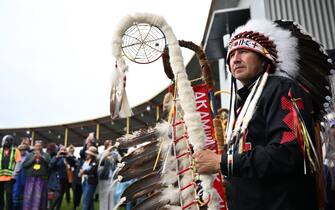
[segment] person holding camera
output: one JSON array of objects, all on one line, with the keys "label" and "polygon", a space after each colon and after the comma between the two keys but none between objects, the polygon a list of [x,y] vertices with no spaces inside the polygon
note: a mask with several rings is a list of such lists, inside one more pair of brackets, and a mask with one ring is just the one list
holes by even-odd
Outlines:
[{"label": "person holding camera", "polygon": [[60,148],[56,156],[55,156],[51,159],[50,164],[51,173],[49,183],[49,190],[50,190],[54,191],[55,198],[53,200],[50,205],[50,209],[52,210],[54,209],[59,210],[61,205],[64,193],[65,193],[66,187],[67,181],[68,183],[67,176],[67,165],[73,164],[72,163],[70,158],[68,158],[68,154],[67,150],[65,146],[60,146]]}]

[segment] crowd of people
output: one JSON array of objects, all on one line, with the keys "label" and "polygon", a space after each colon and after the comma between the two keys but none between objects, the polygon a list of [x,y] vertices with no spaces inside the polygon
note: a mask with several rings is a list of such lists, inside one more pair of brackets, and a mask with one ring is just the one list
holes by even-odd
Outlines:
[{"label": "crowd of people", "polygon": [[[64,196],[68,206],[72,205],[73,210],[78,210],[82,199],[82,210],[94,210],[94,201],[99,197],[100,209],[110,210],[113,207],[121,195],[116,193],[112,193],[113,189],[108,188],[110,182],[117,163],[121,160],[121,156],[117,149],[112,146],[112,141],[107,139],[104,143],[104,152],[99,155],[97,142],[92,132],[86,139],[83,148],[80,150],[79,157],[74,156],[75,148],[73,145],[67,147],[53,143],[49,143],[44,147],[43,141],[35,140],[33,147],[28,137],[21,138],[21,143],[15,146],[13,136],[7,135],[3,137],[0,152],[0,210],[60,210]],[[71,199],[71,195],[70,191],[72,191],[72,204],[70,203]]]}]

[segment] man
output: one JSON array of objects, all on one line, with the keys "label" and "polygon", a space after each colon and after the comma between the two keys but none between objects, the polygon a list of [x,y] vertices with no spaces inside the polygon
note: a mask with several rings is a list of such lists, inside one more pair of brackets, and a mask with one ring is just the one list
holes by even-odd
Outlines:
[{"label": "man", "polygon": [[311,149],[306,149],[307,134],[302,132],[305,127],[313,140],[314,138],[311,102],[307,97],[306,92],[291,78],[277,75],[282,71],[292,75],[291,69],[295,67],[298,56],[294,51],[298,41],[292,37],[291,33],[276,26],[269,22],[250,21],[245,26],[238,28],[229,43],[227,59],[232,76],[232,81],[238,80],[243,86],[231,100],[233,100],[227,134],[228,148],[227,154],[218,155],[209,150],[202,150],[193,155],[197,172],[207,174],[221,172],[226,176],[226,190],[229,210],[314,210],[318,209],[316,198],[314,170],[316,165],[315,155]]},{"label": "man", "polygon": [[15,169],[16,164],[21,161],[21,157],[20,152],[16,149],[14,148],[13,144],[14,140],[13,136],[9,135],[7,135],[3,137],[2,142],[2,148],[0,148],[0,210],[4,210],[4,197],[6,193],[6,209],[8,210],[12,210],[12,192],[13,184],[15,183],[15,179],[12,176]]}]

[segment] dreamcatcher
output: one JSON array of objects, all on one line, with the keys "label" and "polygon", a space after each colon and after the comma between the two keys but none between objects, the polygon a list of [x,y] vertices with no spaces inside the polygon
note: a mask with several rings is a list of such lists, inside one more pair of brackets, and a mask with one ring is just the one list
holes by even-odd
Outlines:
[{"label": "dreamcatcher", "polygon": [[153,25],[145,23],[136,23],[136,22],[126,30],[122,38],[122,50],[125,56],[130,60],[137,63],[142,64],[146,64],[151,63],[155,61],[160,58],[166,45],[166,39],[164,33],[157,27]]},{"label": "dreamcatcher", "polygon": [[[121,117],[129,117],[132,113],[127,101],[125,90],[125,73],[128,68],[124,60],[124,56],[137,63],[150,63],[155,61],[161,56],[166,44],[169,46],[169,54],[171,66],[175,77],[175,89],[171,111],[173,116],[165,126],[161,126],[152,129],[153,138],[148,139],[142,138],[149,143],[150,151],[155,151],[149,153],[146,149],[142,148],[136,152],[130,154],[123,159],[124,164],[121,164],[116,175],[134,178],[131,174],[141,175],[140,180],[158,180],[160,189],[154,183],[155,188],[145,200],[138,205],[135,209],[148,209],[151,204],[151,208],[161,208],[170,209],[174,208],[189,209],[198,209],[202,206],[207,206],[211,209],[217,209],[215,196],[217,196],[212,187],[213,179],[213,175],[201,175],[200,178],[196,177],[194,165],[192,157],[192,152],[205,148],[205,141],[206,137],[199,114],[196,111],[195,98],[194,93],[184,67],[183,59],[178,41],[169,26],[162,17],[150,14],[141,14],[143,13],[125,17],[121,22],[115,33],[112,44],[113,50],[113,54],[116,59],[116,68],[114,72],[113,83],[111,94],[111,114],[112,118]],[[122,137],[127,140],[117,140],[123,142],[131,141],[141,142],[141,135],[136,134]],[[127,168],[127,164],[136,162],[136,158],[143,165]],[[162,151],[159,160],[154,161],[155,152]],[[155,164],[153,174],[149,173],[148,166],[152,170],[152,160]],[[122,201],[135,197],[128,193]],[[141,188],[140,187],[132,187],[130,191],[136,191]],[[141,185],[139,181],[135,183]],[[136,195],[142,194],[137,192]],[[149,191],[145,190],[141,193]]]}]

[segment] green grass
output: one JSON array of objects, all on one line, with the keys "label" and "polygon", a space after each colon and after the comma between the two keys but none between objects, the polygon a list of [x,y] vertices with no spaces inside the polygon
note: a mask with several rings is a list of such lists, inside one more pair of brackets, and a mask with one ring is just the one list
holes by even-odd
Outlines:
[{"label": "green grass", "polygon": [[[63,210],[72,210],[73,208],[73,201],[72,190],[70,191],[71,197],[70,203],[67,203],[65,197],[65,195],[64,195],[61,207],[60,209]],[[99,210],[99,200],[95,202],[94,203],[94,210]],[[82,198],[81,201],[80,206],[76,209],[78,210],[82,210]]]},{"label": "green grass", "polygon": [[[73,198],[72,194],[72,190],[70,191],[71,197],[70,203],[67,203],[65,198],[65,194],[63,197],[62,204],[60,209],[63,210],[72,210],[73,208],[73,202],[72,198]],[[94,203],[94,210],[99,210],[99,200],[95,202]],[[80,206],[76,209],[78,210],[82,210],[82,198],[81,201]],[[6,202],[6,198],[4,198],[4,202]]]}]

